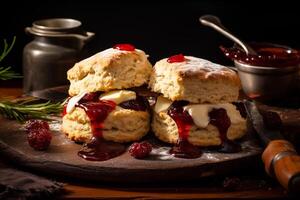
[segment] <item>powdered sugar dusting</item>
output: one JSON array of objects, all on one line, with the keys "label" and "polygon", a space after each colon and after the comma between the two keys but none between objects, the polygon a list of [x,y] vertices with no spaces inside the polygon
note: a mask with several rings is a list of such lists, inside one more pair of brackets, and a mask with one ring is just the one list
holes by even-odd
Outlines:
[{"label": "powdered sugar dusting", "polygon": [[207,60],[191,56],[185,56],[186,60],[185,62],[177,63],[172,63],[172,64],[178,71],[185,72],[196,73],[200,71],[206,72],[208,74],[205,76],[209,76],[210,73],[222,73],[230,71],[229,69],[221,65],[211,62]]},{"label": "powdered sugar dusting", "polygon": [[103,57],[111,57],[116,54],[119,54],[121,52],[125,52],[127,51],[123,51],[116,49],[112,48],[108,48],[110,49],[107,49],[98,53],[98,56]]},{"label": "powdered sugar dusting", "polygon": [[126,51],[112,48],[108,48],[108,49],[102,51],[88,58],[85,58],[87,59],[80,61],[83,62],[89,62],[89,61],[94,59],[96,57],[103,59],[107,58],[108,59],[112,58],[114,55],[123,54],[130,54],[134,52],[140,54],[144,54],[146,58],[146,56],[145,53],[141,50],[140,49],[136,49],[133,51]]},{"label": "powdered sugar dusting", "polygon": [[112,56],[117,54],[124,53],[124,54],[127,53],[129,54],[133,52],[140,53],[144,52],[138,49],[133,50],[135,51],[126,51],[112,48],[108,48],[110,49],[107,49],[103,51],[98,53],[98,56],[103,57],[112,57]]}]

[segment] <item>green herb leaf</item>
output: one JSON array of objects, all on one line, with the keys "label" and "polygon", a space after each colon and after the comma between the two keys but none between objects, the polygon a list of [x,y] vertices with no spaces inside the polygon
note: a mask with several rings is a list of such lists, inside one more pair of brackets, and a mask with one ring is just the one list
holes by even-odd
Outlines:
[{"label": "green herb leaf", "polygon": [[50,114],[57,114],[61,113],[63,106],[63,104],[59,103],[52,103],[48,101],[44,103],[33,103],[37,100],[36,99],[30,99],[26,99],[19,101],[15,102],[11,101],[0,101],[0,114],[2,114],[5,118],[18,120],[20,122],[24,122],[26,119],[31,118],[35,118],[47,120],[50,120]]},{"label": "green herb leaf", "polygon": [[10,47],[8,44],[5,38],[4,41],[4,46],[3,51],[0,57],[0,62],[7,56],[12,49],[14,45],[16,40],[16,36],[14,36],[13,39],[12,44],[11,42]]},{"label": "green herb leaf", "polygon": [[[7,68],[1,67],[0,68],[0,80],[6,80],[16,78],[21,78],[23,77],[11,70],[11,67],[5,67]],[[9,46],[6,40],[4,38],[4,47],[2,52],[0,56],[0,62],[7,56],[12,49],[15,43],[16,39],[15,35],[12,42]]]},{"label": "green herb leaf", "polygon": [[5,67],[0,67],[0,80],[6,80],[16,78],[22,78],[22,76],[17,73],[15,73],[15,72],[11,70],[11,67],[3,68]]}]

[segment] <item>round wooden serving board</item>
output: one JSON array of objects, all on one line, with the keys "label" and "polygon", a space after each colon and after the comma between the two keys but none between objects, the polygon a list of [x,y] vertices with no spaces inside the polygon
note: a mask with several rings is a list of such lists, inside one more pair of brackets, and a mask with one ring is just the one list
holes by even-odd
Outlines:
[{"label": "round wooden serving board", "polygon": [[122,182],[145,182],[191,180],[214,175],[224,174],[238,170],[248,169],[260,160],[261,149],[257,144],[256,140],[247,138],[240,142],[243,148],[243,152],[226,154],[213,151],[205,151],[201,158],[193,159],[184,159],[176,158],[168,154],[169,146],[158,141],[150,134],[147,139],[156,145],[149,158],[141,160],[136,159],[130,156],[127,152],[118,157],[105,161],[98,162],[92,161],[87,161],[79,157],[77,153],[82,146],[67,139],[64,134],[59,131],[61,122],[58,117],[57,120],[50,123],[50,127],[53,132],[53,136],[50,147],[47,151],[35,151],[28,145],[25,132],[22,124],[12,120],[0,119],[0,156],[23,168],[29,169],[34,172],[38,172],[56,176],[97,181]]}]

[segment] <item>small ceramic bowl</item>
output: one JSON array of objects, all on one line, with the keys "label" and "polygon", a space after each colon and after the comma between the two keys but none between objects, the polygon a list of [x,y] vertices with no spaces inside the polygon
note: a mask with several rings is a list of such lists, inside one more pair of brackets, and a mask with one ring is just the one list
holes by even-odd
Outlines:
[{"label": "small ceramic bowl", "polygon": [[249,97],[253,99],[264,101],[269,101],[281,99],[285,97],[291,93],[295,88],[299,69],[299,65],[295,66],[276,67],[272,67],[256,66],[243,63],[237,61],[233,61],[237,69],[239,76],[241,80],[242,88],[245,94]]}]

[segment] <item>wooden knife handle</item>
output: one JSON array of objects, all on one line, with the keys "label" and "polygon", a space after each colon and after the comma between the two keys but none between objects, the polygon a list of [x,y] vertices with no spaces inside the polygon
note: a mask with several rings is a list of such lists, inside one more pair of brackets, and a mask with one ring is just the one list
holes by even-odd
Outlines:
[{"label": "wooden knife handle", "polygon": [[262,155],[262,159],[265,165],[265,169],[267,173],[271,176],[275,176],[282,186],[292,192],[300,192],[300,157],[297,153],[293,145],[289,142],[285,140],[272,140],[268,145],[264,151]]}]

